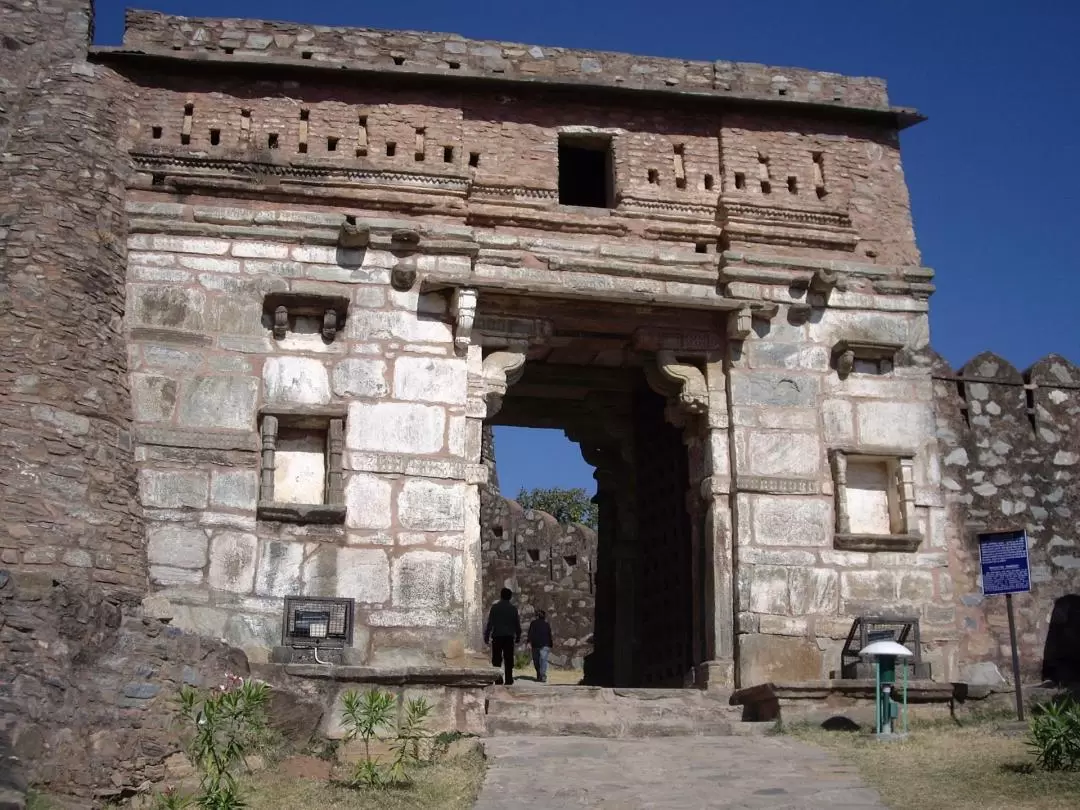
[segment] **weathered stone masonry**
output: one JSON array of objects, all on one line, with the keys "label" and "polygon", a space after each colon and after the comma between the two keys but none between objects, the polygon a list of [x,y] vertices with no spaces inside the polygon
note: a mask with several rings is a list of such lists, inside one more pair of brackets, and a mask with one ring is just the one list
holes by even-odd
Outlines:
[{"label": "weathered stone masonry", "polygon": [[[477,648],[486,604],[480,517],[485,422],[563,426],[596,467],[601,523],[596,543],[597,672],[610,683],[729,685],[828,677],[853,615],[901,612],[917,616],[935,677],[958,678],[963,664],[1002,659],[1000,612],[974,597],[971,527],[1027,524],[1043,567],[1023,628],[1026,657],[1036,660],[1053,598],[1076,591],[1070,521],[1075,503],[1074,368],[1053,358],[1037,366],[1026,389],[1005,365],[980,357],[959,376],[926,359],[932,272],[920,265],[899,158],[898,131],[920,117],[889,105],[883,81],[728,62],[692,62],[468,40],[454,36],[130,13],[123,47],[87,50],[88,4],[63,0],[42,11],[5,3],[0,171],[0,326],[6,350],[0,381],[0,440],[10,461],[0,472],[0,559],[11,568],[93,580],[127,597],[151,591],[167,600],[172,625],[237,644],[258,662],[279,642],[284,595],[355,598],[358,618],[350,660],[377,668],[463,663]],[[598,174],[560,179],[560,169],[585,152]],[[590,207],[559,203],[571,184],[589,180]]]}]

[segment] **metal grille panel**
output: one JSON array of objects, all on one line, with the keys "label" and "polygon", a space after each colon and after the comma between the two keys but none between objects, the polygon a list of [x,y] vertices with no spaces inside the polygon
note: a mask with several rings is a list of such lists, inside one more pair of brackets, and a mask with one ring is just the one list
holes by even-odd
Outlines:
[{"label": "metal grille panel", "polygon": [[290,647],[315,647],[316,640],[310,637],[309,631],[312,624],[325,622],[327,626],[327,638],[317,640],[322,648],[338,648],[351,645],[353,637],[354,599],[336,598],[286,597],[283,630],[282,645]]}]

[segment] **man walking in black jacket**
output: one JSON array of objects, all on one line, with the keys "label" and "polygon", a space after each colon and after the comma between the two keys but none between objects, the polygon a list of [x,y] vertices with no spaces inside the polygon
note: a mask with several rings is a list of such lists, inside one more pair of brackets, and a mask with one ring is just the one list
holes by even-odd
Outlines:
[{"label": "man walking in black jacket", "polygon": [[549,655],[553,644],[553,636],[551,627],[546,618],[546,611],[540,609],[537,616],[530,624],[527,636],[527,641],[532,650],[532,656],[538,682],[546,682]]},{"label": "man walking in black jacket", "polygon": [[510,601],[513,595],[511,589],[503,588],[500,594],[500,600],[491,607],[484,631],[484,644],[490,641],[492,649],[492,665],[496,667],[503,666],[505,674],[504,683],[510,686],[513,682],[514,650],[520,639],[522,633],[518,610]]}]

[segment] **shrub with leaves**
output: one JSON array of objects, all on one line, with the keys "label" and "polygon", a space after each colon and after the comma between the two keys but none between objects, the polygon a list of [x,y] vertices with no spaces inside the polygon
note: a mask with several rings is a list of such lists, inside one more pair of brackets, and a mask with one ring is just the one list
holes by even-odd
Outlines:
[{"label": "shrub with leaves", "polygon": [[246,767],[245,757],[261,746],[267,733],[266,708],[269,698],[269,685],[230,674],[217,689],[201,690],[185,685],[181,690],[179,700],[179,714],[184,726],[188,757],[201,778],[198,794],[189,796],[171,788],[156,797],[155,810],[182,810],[193,806],[204,810],[239,810],[246,807],[236,776]]},{"label": "shrub with leaves", "polygon": [[[385,787],[406,785],[412,782],[407,767],[420,761],[428,740],[433,736],[427,728],[432,707],[423,697],[407,700],[402,716],[395,722],[397,703],[393,694],[374,689],[363,693],[351,690],[342,695],[342,722],[346,731],[345,741],[360,739],[364,747],[364,757],[355,764],[350,783],[357,786],[372,787]],[[391,761],[385,765],[371,752],[371,741],[380,737],[380,733],[390,738]]]},{"label": "shrub with leaves", "polygon": [[1080,770],[1080,705],[1073,698],[1044,704],[1030,720],[1028,745],[1035,751],[1037,766],[1048,771],[1063,771]]}]

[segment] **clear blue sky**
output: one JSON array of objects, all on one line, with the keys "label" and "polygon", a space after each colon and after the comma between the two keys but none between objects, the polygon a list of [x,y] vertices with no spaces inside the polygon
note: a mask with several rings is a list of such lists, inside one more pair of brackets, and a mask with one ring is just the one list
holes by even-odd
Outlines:
[{"label": "clear blue sky", "polygon": [[[147,0],[141,7],[194,16],[239,16],[329,24],[457,32],[470,37],[698,59],[729,59],[886,77],[893,104],[917,107],[931,119],[902,134],[903,157],[924,264],[937,270],[938,291],[931,300],[932,343],[956,368],[982,350],[994,350],[1022,369],[1046,353],[1057,352],[1080,364],[1080,188],[1080,92],[1080,4],[1072,0],[1008,2],[1001,0],[769,0],[686,0],[680,4],[638,0],[546,0],[542,3],[424,0],[384,3],[301,3],[276,0]],[[503,491],[514,494],[520,486],[592,486],[591,472],[573,446],[553,432],[503,429],[496,435]],[[120,42],[123,2],[97,0],[97,40],[101,45]]]}]

